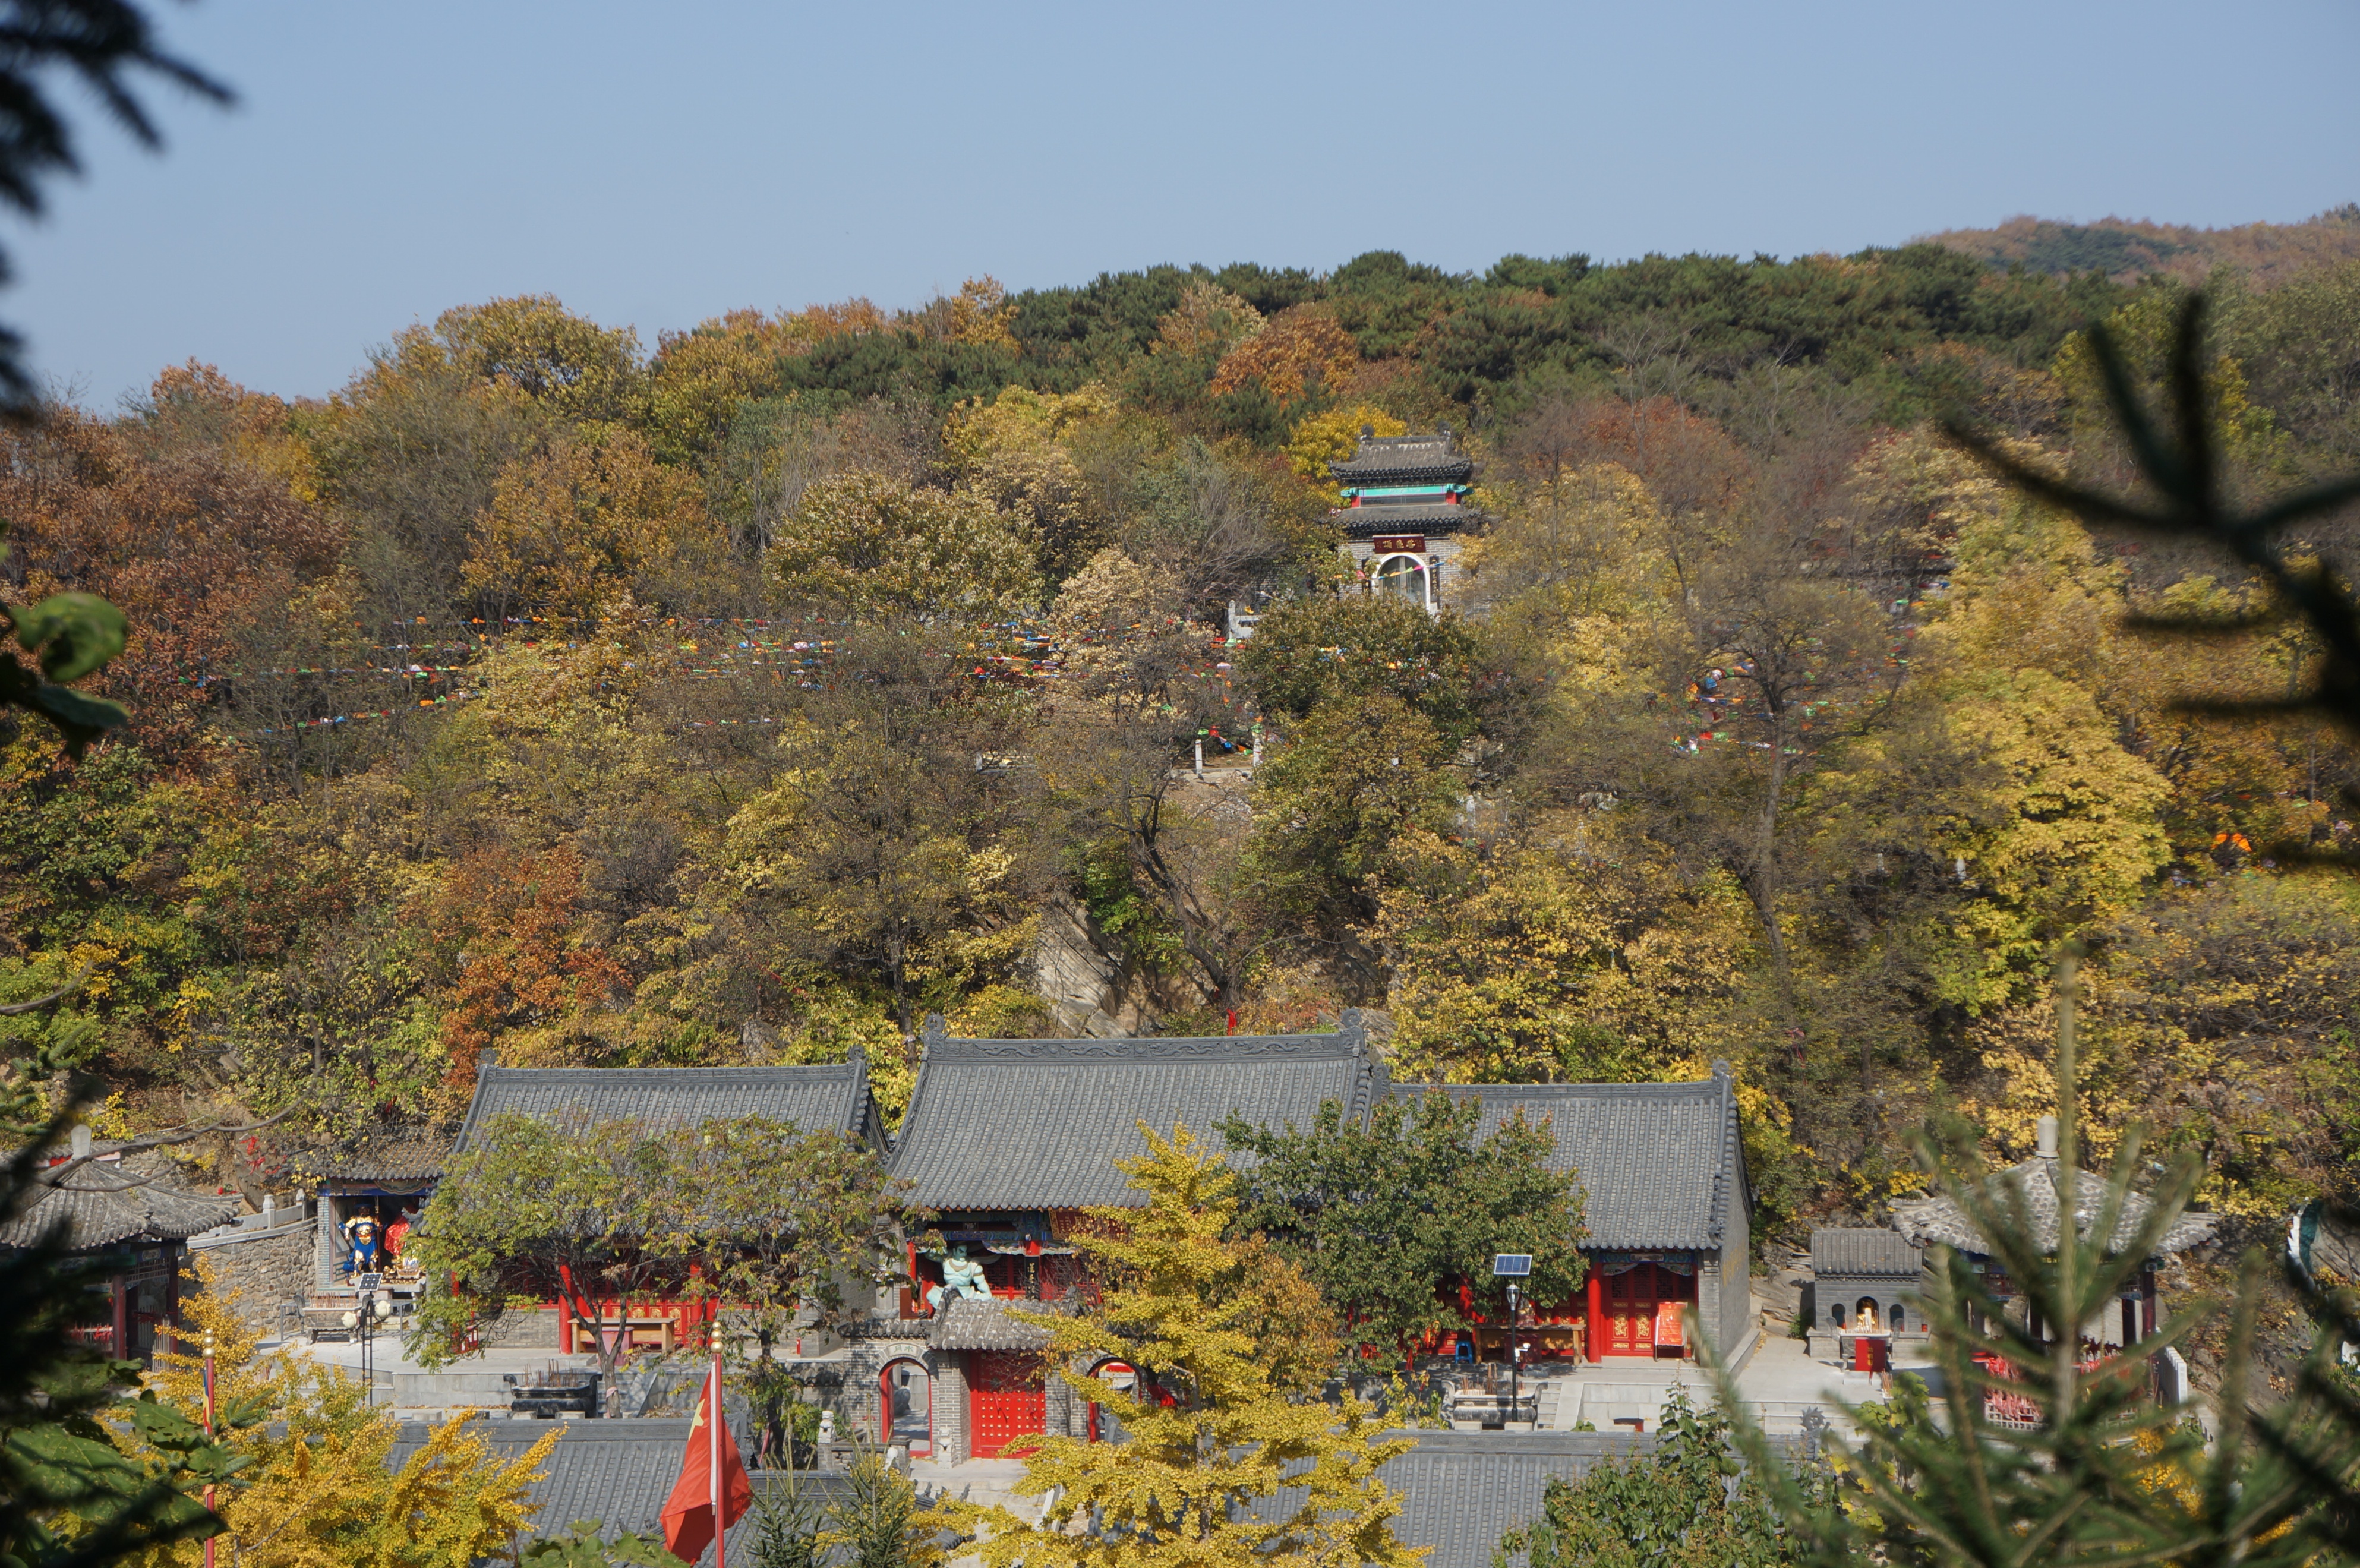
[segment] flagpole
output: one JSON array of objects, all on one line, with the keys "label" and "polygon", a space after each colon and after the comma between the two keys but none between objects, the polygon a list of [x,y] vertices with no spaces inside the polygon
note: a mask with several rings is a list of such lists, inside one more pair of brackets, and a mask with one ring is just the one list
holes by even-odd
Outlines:
[{"label": "flagpole", "polygon": [[[213,1335],[209,1332],[205,1338],[202,1366],[204,1411],[204,1430],[209,1440],[214,1437],[216,1425],[214,1376],[215,1367],[215,1348]],[[202,1554],[204,1568],[215,1568],[216,1548],[214,1534],[209,1534],[203,1542]],[[202,1504],[209,1513],[216,1509],[216,1494],[214,1486],[209,1482],[203,1492]]]},{"label": "flagpole", "polygon": [[709,1382],[708,1414],[708,1442],[709,1448],[708,1487],[715,1530],[716,1568],[726,1568],[726,1530],[723,1498],[721,1447],[722,1398],[722,1364],[717,1322],[707,1329],[712,1341],[712,1361]]}]

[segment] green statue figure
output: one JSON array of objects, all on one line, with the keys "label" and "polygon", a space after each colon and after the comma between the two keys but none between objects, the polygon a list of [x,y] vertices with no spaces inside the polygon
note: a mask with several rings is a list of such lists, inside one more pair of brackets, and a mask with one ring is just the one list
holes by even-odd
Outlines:
[{"label": "green statue figure", "polygon": [[926,1299],[930,1307],[939,1312],[946,1297],[963,1296],[989,1300],[990,1294],[982,1263],[969,1259],[964,1244],[952,1246],[943,1264],[944,1282],[926,1290]]}]

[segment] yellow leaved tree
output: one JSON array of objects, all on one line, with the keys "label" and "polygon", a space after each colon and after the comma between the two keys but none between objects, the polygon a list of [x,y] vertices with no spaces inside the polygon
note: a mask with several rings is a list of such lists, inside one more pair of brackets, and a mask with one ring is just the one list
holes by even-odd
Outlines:
[{"label": "yellow leaved tree", "polygon": [[[1054,1435],[1039,1438],[1018,1493],[1050,1498],[1039,1524],[1027,1524],[1005,1508],[946,1502],[935,1513],[989,1568],[1073,1564],[1101,1568],[1250,1568],[1273,1562],[1413,1568],[1426,1553],[1402,1546],[1390,1529],[1400,1501],[1374,1475],[1378,1466],[1413,1447],[1414,1440],[1381,1440],[1376,1409],[1349,1396],[1340,1408],[1289,1391],[1272,1358],[1289,1349],[1292,1292],[1272,1287],[1274,1258],[1223,1237],[1238,1205],[1233,1171],[1179,1125],[1167,1140],[1142,1124],[1150,1153],[1118,1164],[1148,1198],[1146,1208],[1090,1210],[1100,1231],[1079,1241],[1109,1288],[1099,1307],[1084,1319],[1033,1318],[1054,1333],[1047,1354],[1068,1364],[1058,1374],[1079,1394],[1116,1411],[1130,1440],[1118,1445]],[[1071,1368],[1118,1356],[1139,1374],[1128,1393]]]},{"label": "yellow leaved tree", "polygon": [[1378,436],[1400,436],[1409,433],[1404,422],[1376,407],[1365,403],[1306,416],[1295,425],[1284,450],[1291,469],[1310,483],[1333,493],[1334,488],[1328,477],[1328,464],[1350,458],[1357,450],[1359,432],[1366,425]]},{"label": "yellow leaved tree", "polygon": [[[435,1426],[421,1447],[396,1468],[388,1464],[400,1431],[389,1410],[368,1404],[366,1387],[335,1368],[278,1351],[264,1354],[208,1259],[196,1266],[204,1288],[184,1307],[180,1351],[160,1352],[144,1390],[196,1421],[204,1419],[202,1347],[209,1338],[214,1348],[216,1405],[268,1409],[268,1420],[226,1434],[224,1442],[254,1461],[217,1499],[225,1531],[216,1539],[218,1560],[244,1568],[460,1568],[497,1552],[505,1554],[534,1512],[526,1494],[561,1433],[554,1429],[515,1460],[499,1461],[463,1417]],[[153,1549],[137,1560],[144,1568],[183,1568],[204,1562],[203,1543],[193,1539]],[[159,1463],[126,1426],[115,1440],[130,1454]]]},{"label": "yellow leaved tree", "polygon": [[1075,458],[1074,446],[1101,435],[1118,418],[1118,400],[1105,386],[1093,382],[1068,393],[1045,393],[1017,386],[1003,388],[995,399],[966,401],[951,411],[943,428],[944,450],[961,491],[979,497],[1032,531],[1038,543],[1043,571],[1054,580],[1069,575],[1109,533],[1109,506]]},{"label": "yellow leaved tree", "polygon": [[945,491],[913,487],[881,473],[852,471],[811,484],[774,541],[767,566],[776,596],[788,603],[817,605],[875,616],[909,615],[931,620],[1000,620],[1033,605],[1039,594],[1035,531],[1026,518],[1000,511],[988,497],[968,490]]},{"label": "yellow leaved tree", "polygon": [[1356,342],[1324,303],[1295,306],[1271,318],[1262,331],[1243,340],[1222,357],[1210,386],[1217,397],[1259,383],[1275,400],[1284,404],[1321,389],[1334,391],[1360,363]]},{"label": "yellow leaved tree", "polygon": [[661,465],[642,436],[617,425],[583,425],[538,456],[508,464],[497,482],[492,504],[477,521],[462,576],[466,586],[484,594],[502,615],[533,615],[580,623],[594,622],[606,604],[628,590],[643,599],[662,599],[665,588],[716,569],[722,537],[705,512],[698,484],[690,473]]},{"label": "yellow leaved tree", "polygon": [[1478,1082],[1621,1080],[1660,1077],[1677,1061],[1707,1061],[1732,1051],[1724,1019],[1741,983],[1750,937],[1742,893],[1727,876],[1688,876],[1631,838],[1617,833],[1611,813],[1571,812],[1541,817],[1526,835],[1481,849],[1422,831],[1405,837],[1400,872],[1381,891],[1379,916],[1364,929],[1392,961],[1396,1070],[1414,1080]]},{"label": "yellow leaved tree", "polygon": [[1262,332],[1265,319],[1249,302],[1207,280],[1198,280],[1184,291],[1178,306],[1159,319],[1157,338],[1151,345],[1151,353],[1223,356],[1237,344]]}]

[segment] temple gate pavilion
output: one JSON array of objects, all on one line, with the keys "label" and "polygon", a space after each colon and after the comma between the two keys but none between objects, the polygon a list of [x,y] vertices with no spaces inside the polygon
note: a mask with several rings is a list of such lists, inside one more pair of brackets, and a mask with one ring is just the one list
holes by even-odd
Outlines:
[{"label": "temple gate pavilion", "polygon": [[1486,521],[1485,513],[1469,504],[1474,462],[1459,451],[1448,424],[1433,434],[1380,437],[1363,424],[1353,457],[1329,465],[1329,473],[1342,491],[1344,505],[1330,511],[1330,520],[1341,527],[1368,592],[1395,596],[1438,614],[1463,536]]}]

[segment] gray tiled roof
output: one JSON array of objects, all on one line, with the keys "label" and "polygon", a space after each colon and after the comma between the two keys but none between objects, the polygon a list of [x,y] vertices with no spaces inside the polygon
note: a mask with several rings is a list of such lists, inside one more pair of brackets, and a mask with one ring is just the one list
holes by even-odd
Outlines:
[{"label": "gray tiled roof", "polygon": [[1922,1255],[1907,1237],[1890,1228],[1819,1228],[1810,1234],[1810,1263],[1817,1277],[1916,1277],[1922,1270]]},{"label": "gray tiled roof", "polygon": [[653,1130],[752,1114],[792,1123],[806,1133],[832,1129],[878,1142],[865,1061],[857,1056],[847,1063],[804,1066],[679,1069],[546,1069],[486,1067],[479,1074],[472,1103],[453,1152],[464,1151],[483,1124],[504,1113],[547,1117],[579,1113],[595,1120],[634,1120]]},{"label": "gray tiled roof", "polygon": [[[533,1538],[563,1535],[576,1522],[596,1519],[606,1535],[632,1532],[661,1537],[661,1508],[680,1473],[691,1424],[686,1419],[562,1421],[563,1433],[543,1467],[544,1479],[532,1485],[531,1500],[540,1507],[529,1531]],[[474,1422],[474,1430],[491,1446],[496,1461],[510,1461],[551,1430],[551,1423],[529,1420]],[[397,1470],[422,1446],[431,1429],[423,1423],[405,1422],[387,1464]],[[729,1530],[727,1542],[732,1562],[751,1562],[757,1530],[757,1517],[750,1513]],[[796,1486],[807,1495],[836,1496],[845,1484],[838,1474],[805,1472],[795,1475]],[[783,1478],[772,1473],[756,1475],[757,1486],[781,1485]],[[742,1431],[737,1433],[742,1454],[750,1453]],[[710,1564],[716,1556],[709,1547],[699,1562]]]},{"label": "gray tiled roof", "polygon": [[[986,1300],[965,1297],[949,1298],[926,1328],[927,1343],[936,1350],[1040,1350],[1049,1343],[1051,1335],[1047,1329],[1010,1316],[999,1299]],[[1060,1314],[1060,1306],[1034,1301],[1019,1302],[1019,1310],[1033,1314]]]},{"label": "gray tiled roof", "polygon": [[[1719,1246],[1733,1203],[1750,1202],[1738,1136],[1735,1095],[1724,1064],[1718,1064],[1714,1078],[1671,1083],[1447,1086],[1455,1096],[1480,1098],[1485,1132],[1496,1129],[1519,1111],[1535,1126],[1546,1120],[1555,1141],[1551,1167],[1576,1171],[1582,1184],[1588,1246],[1601,1249],[1700,1249]],[[1394,1091],[1404,1096],[1425,1092],[1423,1086],[1404,1085]]]},{"label": "gray tiled roof", "polygon": [[144,1150],[112,1161],[93,1161],[70,1169],[62,1166],[39,1173],[38,1179],[49,1190],[22,1213],[0,1227],[0,1246],[28,1246],[60,1222],[65,1226],[65,1245],[71,1249],[87,1249],[136,1241],[182,1240],[235,1219],[244,1206],[237,1197],[199,1193],[188,1189],[167,1156]]},{"label": "gray tiled roof", "polygon": [[1380,1478],[1402,1497],[1402,1512],[1393,1520],[1395,1536],[1404,1546],[1432,1548],[1424,1568],[1490,1568],[1504,1531],[1539,1519],[1547,1478],[1578,1478],[1607,1456],[1626,1457],[1654,1445],[1655,1436],[1631,1433],[1467,1433],[1417,1431],[1418,1447],[1380,1467]]},{"label": "gray tiled roof", "polygon": [[1367,539],[1380,534],[1415,533],[1441,535],[1475,528],[1489,521],[1489,514],[1471,505],[1428,502],[1382,504],[1371,502],[1361,506],[1332,509],[1328,517],[1349,539]]},{"label": "gray tiled roof", "polygon": [[911,1104],[894,1145],[892,1172],[914,1183],[916,1202],[946,1210],[1051,1210],[1137,1203],[1142,1200],[1112,1161],[1145,1152],[1140,1122],[1166,1135],[1178,1122],[1218,1148],[1217,1124],[1234,1113],[1255,1124],[1308,1125],[1325,1101],[1338,1101],[1351,1117],[1364,1116],[1382,1073],[1369,1053],[1357,1014],[1349,1012],[1337,1034],[1225,1037],[1054,1040],[969,1040],[945,1036],[939,1017],[927,1020],[926,1051]]},{"label": "gray tiled roof", "polygon": [[[1490,1568],[1502,1533],[1539,1517],[1546,1480],[1583,1475],[1604,1457],[1624,1458],[1645,1452],[1657,1441],[1655,1434],[1552,1432],[1520,1434],[1427,1431],[1384,1433],[1416,1438],[1417,1446],[1382,1467],[1379,1477],[1403,1499],[1393,1532],[1405,1546],[1432,1548],[1425,1568]],[[661,1509],[680,1471],[690,1426],[687,1420],[568,1421],[530,1495],[540,1508],[530,1530],[534,1536],[563,1534],[576,1520],[598,1519],[606,1531],[661,1535]],[[477,1427],[497,1458],[512,1458],[551,1429],[534,1421],[490,1421]],[[727,1542],[732,1561],[750,1562],[758,1524],[751,1513],[730,1530]],[[844,1482],[839,1474],[805,1472],[794,1478],[805,1496],[841,1497]],[[417,1452],[430,1430],[421,1423],[405,1423],[388,1464],[397,1468]],[[1274,1496],[1263,1510],[1271,1518],[1301,1505],[1300,1492]],[[761,1474],[757,1486],[780,1486],[783,1477]]]},{"label": "gray tiled roof", "polygon": [[1463,481],[1472,474],[1472,460],[1457,450],[1449,433],[1393,437],[1361,436],[1353,457],[1329,464],[1330,474],[1339,481],[1351,484],[1369,484]]},{"label": "gray tiled roof", "polygon": [[[2035,1236],[2045,1251],[2055,1249],[2062,1208],[2058,1159],[2038,1155],[2017,1165],[1994,1173],[1984,1179],[1983,1190],[1994,1202],[2004,1202],[2007,1192],[2020,1193]],[[1948,1195],[1893,1204],[1896,1226],[1902,1234],[1919,1243],[1942,1243],[1967,1252],[1988,1254],[1991,1249],[1966,1212]],[[2210,1240],[2220,1221],[2213,1213],[2186,1212],[2172,1223],[2157,1240],[2152,1255],[2164,1258]],[[2102,1177],[2083,1172],[2075,1183],[2076,1230],[2086,1236],[2093,1229],[2105,1198],[2108,1181]],[[2127,1248],[2153,1210],[2152,1200],[2135,1190],[2126,1194],[2111,1245]]]},{"label": "gray tiled roof", "polygon": [[[1577,1479],[1609,1457],[1625,1462],[1654,1448],[1657,1435],[1625,1432],[1461,1432],[1430,1431],[1386,1432],[1386,1438],[1415,1437],[1418,1445],[1379,1468],[1378,1477],[1401,1498],[1401,1510],[1392,1521],[1395,1538],[1407,1547],[1431,1549],[1423,1568],[1491,1568],[1503,1532],[1539,1519],[1549,1478]],[[1302,1491],[1282,1492],[1254,1510],[1263,1518],[1279,1518],[1302,1506]],[[1774,1449],[1792,1450],[1796,1440],[1773,1437]]]},{"label": "gray tiled roof", "polygon": [[322,1174],[335,1179],[374,1181],[431,1180],[441,1176],[452,1152],[453,1139],[449,1133],[424,1126],[397,1125],[373,1129],[329,1152],[321,1162]]}]

